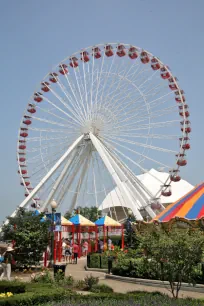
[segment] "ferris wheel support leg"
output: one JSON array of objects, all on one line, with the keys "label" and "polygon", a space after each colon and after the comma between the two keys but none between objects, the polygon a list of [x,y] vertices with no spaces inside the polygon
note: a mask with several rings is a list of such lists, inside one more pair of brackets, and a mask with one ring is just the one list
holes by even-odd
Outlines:
[{"label": "ferris wheel support leg", "polygon": [[[19,206],[11,215],[11,217],[15,217],[16,214],[18,210],[18,208],[22,208],[26,206],[28,203],[36,194],[42,187],[53,174],[60,166],[64,161],[71,153],[77,146],[80,143],[84,136],[82,134],[68,149],[64,154],[56,163],[46,175],[41,181],[33,190],[29,195]],[[9,222],[9,220],[7,219],[4,224],[8,224]]]},{"label": "ferris wheel support leg", "polygon": [[103,161],[107,169],[118,187],[122,195],[124,195],[124,198],[129,207],[131,208],[137,220],[143,220],[143,218],[136,206],[129,192],[122,183],[118,175],[112,165],[109,159],[104,151],[103,147],[97,138],[91,133],[90,132],[90,137],[93,144]]},{"label": "ferris wheel support leg", "polygon": [[[61,203],[65,195],[67,190],[69,189],[75,178],[79,170],[85,159],[87,152],[86,150],[82,153],[81,158],[81,159],[77,165],[77,166],[72,174],[68,183],[67,184],[66,188],[62,193],[60,197],[58,203],[59,201],[59,205]],[[71,213],[72,209],[72,204],[71,207],[69,210]],[[85,165],[88,166],[88,164]]]},{"label": "ferris wheel support leg", "polygon": [[57,189],[65,176],[73,161],[73,156],[71,156],[68,160],[66,164],[58,178],[55,183],[49,195],[48,196],[48,197],[43,205],[40,210],[43,212],[47,207],[50,203],[54,196],[57,190]]},{"label": "ferris wheel support leg", "polygon": [[[150,217],[154,218],[156,215],[154,212],[148,205],[149,200],[145,194],[144,195],[145,188],[142,187],[143,184],[139,181],[138,184],[137,189],[135,185],[136,183],[135,181],[133,185],[133,183],[131,177],[129,177],[128,173],[126,173],[119,167],[118,162],[120,165],[120,162],[116,156],[113,157],[107,150],[105,147],[104,149],[109,157],[110,159],[110,161],[116,172],[118,172],[120,177],[126,182],[129,188],[133,195],[133,198],[138,199],[142,203],[141,207],[145,209],[150,216]],[[143,188],[144,190],[144,191],[142,190]]]},{"label": "ferris wheel support leg", "polygon": [[[73,198],[72,201],[70,208],[70,212],[72,212],[74,209],[76,205],[78,197],[78,193],[79,193],[85,177],[86,171],[88,167],[89,163],[89,157],[87,161],[88,162],[85,162],[83,166],[81,178],[80,178],[76,187],[76,190]],[[80,169],[77,169],[77,173],[78,171]]]}]

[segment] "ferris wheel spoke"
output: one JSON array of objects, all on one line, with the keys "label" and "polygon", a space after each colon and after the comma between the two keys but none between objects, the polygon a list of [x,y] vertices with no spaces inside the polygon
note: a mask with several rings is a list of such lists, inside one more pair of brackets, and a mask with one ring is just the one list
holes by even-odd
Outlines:
[{"label": "ferris wheel spoke", "polygon": [[133,131],[145,129],[154,128],[163,128],[172,124],[175,124],[176,122],[180,122],[180,120],[170,120],[172,121],[159,122],[147,124],[139,125],[135,128],[134,129],[132,128],[127,128],[123,126],[118,126],[114,127],[113,131],[114,130],[117,130],[121,132],[126,131]]},{"label": "ferris wheel spoke", "polygon": [[79,122],[73,118],[73,117],[63,110],[49,99],[46,97],[44,97],[45,102],[46,101],[55,108],[71,119],[71,120],[75,122],[70,122],[70,124],[72,124],[74,126],[79,126]]},{"label": "ferris wheel spoke", "polygon": [[74,88],[73,84],[71,84],[71,80],[69,80],[69,78],[66,73],[65,76],[67,83],[68,84],[70,89],[71,89],[72,94],[75,100],[76,104],[73,104],[74,109],[76,107],[78,110],[80,114],[81,119],[82,117],[82,123],[85,119],[85,113],[84,115],[82,107],[79,102],[80,98],[81,97],[77,98]]},{"label": "ferris wheel spoke", "polygon": [[106,78],[103,85],[101,90],[100,97],[101,97],[99,101],[99,106],[98,108],[100,109],[102,105],[103,101],[104,93],[105,88],[106,88],[110,73],[111,70],[113,66],[115,60],[116,54],[114,54],[111,64],[108,70],[108,73],[106,74]]},{"label": "ferris wheel spoke", "polygon": [[71,134],[78,133],[78,129],[70,131],[70,130],[65,129],[59,130],[61,129],[55,129],[45,128],[41,128],[29,127],[29,130],[38,132],[42,132],[57,133],[62,133]]},{"label": "ferris wheel spoke", "polygon": [[[149,138],[147,139],[151,138],[160,139],[173,140],[177,140],[178,142],[180,135],[171,135],[155,134],[137,134],[133,133],[135,134],[127,133],[120,133],[118,134],[117,132],[113,132],[113,133],[107,135],[115,136],[119,136],[118,135],[121,137],[130,138]],[[106,135],[105,133],[104,135]]]},{"label": "ferris wheel spoke", "polygon": [[51,92],[64,106],[64,107],[68,109],[70,113],[74,116],[75,120],[79,123],[81,123],[83,122],[83,118],[79,115],[81,114],[76,112],[77,105],[73,106],[73,102],[69,95],[68,94],[64,86],[61,82],[59,78],[57,83],[63,93],[66,97],[69,102],[70,102],[70,106],[64,101],[62,97],[57,94],[50,86],[50,90]]},{"label": "ferris wheel spoke", "polygon": [[[75,70],[74,68],[74,73],[77,85],[77,86],[79,93],[80,99],[79,99],[81,106],[82,107],[85,119],[86,121],[88,117],[88,115],[86,111],[85,107],[83,103],[83,99],[80,86],[79,83],[79,82],[78,78],[77,73],[78,72],[79,68],[76,68]],[[77,71],[76,73],[76,69]]]},{"label": "ferris wheel spoke", "polygon": [[[141,109],[146,108],[146,105],[143,104],[138,106],[139,105],[135,105],[135,102],[139,99],[134,100],[134,98],[132,101],[127,104],[125,104],[125,105],[121,110],[120,108],[118,112],[121,114],[122,111],[122,114],[124,110],[131,105],[135,106],[129,110],[125,112],[125,116],[126,115],[133,112],[137,111]],[[166,96],[168,99],[171,94],[171,92],[168,93],[159,97],[158,98],[151,101],[149,102],[148,100],[148,105],[149,107],[152,103],[154,108],[155,107],[162,103],[164,103],[170,99],[164,100],[163,100]],[[157,95],[161,90],[156,93]],[[147,97],[146,95],[145,97]],[[158,103],[155,103],[156,102]]]},{"label": "ferris wheel spoke", "polygon": [[60,116],[54,113],[48,109],[45,109],[39,106],[37,106],[35,107],[43,112],[45,112],[45,113],[50,115],[54,117],[64,121],[70,124],[70,120],[67,120],[67,119]]},{"label": "ferris wheel spoke", "polygon": [[161,152],[177,154],[179,152],[163,148],[150,145],[149,145],[142,143],[131,141],[124,138],[117,137],[111,136],[106,135],[106,138],[110,139],[108,140],[122,147],[129,149],[129,148],[122,145],[117,142],[116,142],[111,139],[117,140],[123,142],[129,143],[130,144],[134,144],[140,147],[143,147],[155,150],[161,151]]},{"label": "ferris wheel spoke", "polygon": [[32,116],[32,119],[37,120],[43,122],[47,124],[55,125],[63,127],[68,128],[71,126],[69,125],[68,125],[54,121],[53,121],[43,118]]},{"label": "ferris wheel spoke", "polygon": [[45,136],[47,137],[35,136],[37,137],[29,137],[25,140],[28,142],[38,142],[39,140],[42,141],[49,141],[56,140],[65,139],[69,139],[69,138],[68,136],[60,137],[49,137]]},{"label": "ferris wheel spoke", "polygon": [[129,121],[133,119],[134,118],[138,118],[139,115],[139,118],[144,118],[139,120],[138,120],[133,123],[131,123],[123,126],[128,126],[136,124],[140,122],[144,121],[149,118],[157,118],[165,115],[169,113],[172,113],[172,109],[174,113],[178,111],[177,107],[178,109],[177,105],[176,105],[158,111],[158,110],[154,112],[151,112],[151,109],[149,109],[149,114],[147,115],[141,115],[144,111],[139,112],[141,113],[137,113],[129,117],[124,119],[125,120],[120,120],[120,123]]},{"label": "ferris wheel spoke", "polygon": [[32,147],[31,149],[27,149],[27,153],[28,152],[32,153],[31,152],[41,151],[45,149],[53,148],[57,147],[57,149],[60,145],[64,145],[70,143],[70,140],[69,140],[65,142],[64,141],[60,143],[55,143],[53,144],[52,142],[48,144],[43,145],[40,147]]}]

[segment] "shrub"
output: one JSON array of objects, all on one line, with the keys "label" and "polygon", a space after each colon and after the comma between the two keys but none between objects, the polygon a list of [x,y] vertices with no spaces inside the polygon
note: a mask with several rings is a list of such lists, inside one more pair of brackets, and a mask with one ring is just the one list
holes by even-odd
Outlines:
[{"label": "shrub", "polygon": [[31,292],[19,293],[21,294],[14,295],[8,298],[4,298],[0,299],[0,306],[31,306],[53,301],[60,301],[64,299],[69,295],[70,297],[71,293],[64,290],[60,288],[55,288],[53,287],[50,291],[50,287],[45,287],[43,288],[37,288]]},{"label": "shrub", "polygon": [[39,273],[34,274],[36,273],[31,274],[31,282],[38,283],[53,283],[53,278],[51,276],[50,272],[47,270],[44,271]]},{"label": "shrub", "polygon": [[105,284],[99,284],[97,285],[93,285],[91,291],[91,292],[98,293],[113,293],[113,289],[109,286]]},{"label": "shrub", "polygon": [[75,286],[77,289],[84,290],[86,285],[85,286],[85,281],[81,280],[77,280],[75,283]]},{"label": "shrub", "polygon": [[63,281],[65,285],[72,286],[74,285],[74,279],[72,275],[70,274],[69,276],[64,278],[64,281]]},{"label": "shrub", "polygon": [[25,291],[25,287],[26,287],[24,283],[13,281],[0,281],[0,293],[3,293],[10,292],[14,294],[24,293]]},{"label": "shrub", "polygon": [[84,278],[85,287],[87,290],[91,290],[93,286],[98,284],[99,280],[99,277],[96,277],[92,276],[92,274],[88,275]]},{"label": "shrub", "polygon": [[144,292],[146,293],[142,292],[134,295],[126,294],[113,294],[101,293],[83,296],[77,295],[79,296],[72,296],[68,297],[63,301],[58,303],[54,302],[55,303],[49,303],[41,305],[42,306],[88,306],[129,306],[153,306],[157,305],[161,306],[202,306],[203,302],[198,300],[186,299],[180,299],[176,301],[173,299],[165,295],[155,294]]}]

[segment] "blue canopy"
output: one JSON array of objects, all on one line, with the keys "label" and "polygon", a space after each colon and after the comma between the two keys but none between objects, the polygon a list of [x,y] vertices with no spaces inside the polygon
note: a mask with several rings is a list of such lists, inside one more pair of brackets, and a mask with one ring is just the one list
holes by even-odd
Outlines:
[{"label": "blue canopy", "polygon": [[100,226],[121,226],[121,224],[108,216],[106,216],[99,218],[95,223],[95,225]]},{"label": "blue canopy", "polygon": [[73,223],[74,225],[89,226],[95,226],[95,224],[86,218],[79,214],[76,214],[76,215],[72,217],[69,221]]}]

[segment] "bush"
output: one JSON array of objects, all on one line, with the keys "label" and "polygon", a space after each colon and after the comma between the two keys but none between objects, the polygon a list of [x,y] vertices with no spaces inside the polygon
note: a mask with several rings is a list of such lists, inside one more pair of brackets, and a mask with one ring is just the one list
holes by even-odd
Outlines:
[{"label": "bush", "polygon": [[47,287],[37,288],[36,286],[36,290],[31,291],[14,295],[8,298],[4,298],[0,300],[0,306],[31,306],[53,301],[59,301],[64,300],[67,296],[72,294],[70,292],[60,288],[53,288]]},{"label": "bush", "polygon": [[50,272],[47,270],[43,271],[39,273],[38,273],[34,274],[36,273],[31,274],[31,282],[38,283],[53,283],[53,278],[51,276]]},{"label": "bush", "polygon": [[24,293],[25,291],[25,287],[26,287],[24,283],[17,282],[13,281],[0,281],[0,293],[12,292],[14,294]]},{"label": "bush", "polygon": [[157,305],[168,306],[202,306],[203,302],[198,300],[186,299],[180,299],[176,301],[168,296],[160,294],[143,292],[139,292],[136,294],[116,294],[112,293],[112,294],[102,293],[83,296],[77,295],[79,296],[71,296],[67,298],[60,303],[49,303],[41,305],[42,306],[82,306],[88,305],[91,306],[131,306],[135,305],[139,306],[153,306]]},{"label": "bush", "polygon": [[84,290],[86,285],[85,286],[85,281],[81,280],[77,280],[75,283],[75,286],[77,289]]},{"label": "bush", "polygon": [[99,277],[96,277],[92,276],[92,274],[88,275],[87,275],[84,280],[85,286],[85,287],[87,290],[91,290],[93,286],[98,284],[99,280]]},{"label": "bush", "polygon": [[109,286],[105,284],[99,284],[97,285],[93,285],[91,291],[91,292],[98,293],[113,293],[113,289]]}]

